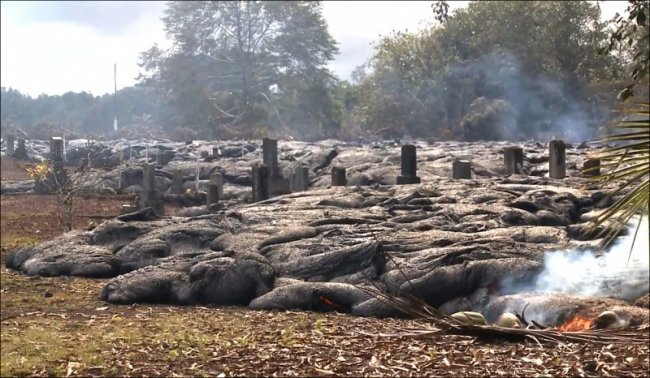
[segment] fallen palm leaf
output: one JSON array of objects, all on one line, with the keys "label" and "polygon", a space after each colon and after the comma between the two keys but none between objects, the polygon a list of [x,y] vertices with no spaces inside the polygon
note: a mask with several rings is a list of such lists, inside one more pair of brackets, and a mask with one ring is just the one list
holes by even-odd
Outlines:
[{"label": "fallen palm leaf", "polygon": [[[562,332],[551,329],[535,329],[507,328],[494,325],[481,325],[469,324],[442,313],[418,299],[412,296],[407,300],[386,293],[375,289],[363,288],[366,292],[411,316],[422,318],[434,325],[437,329],[414,329],[412,334],[405,334],[401,336],[424,337],[439,334],[449,334],[502,339],[514,341],[521,341],[529,339],[539,342],[547,342],[559,344],[588,342],[602,344],[648,343],[650,339],[650,334],[631,331],[597,330],[590,330],[570,332]],[[413,307],[413,302],[417,303],[419,308]]]},{"label": "fallen palm leaf", "polygon": [[592,232],[601,225],[606,226],[598,233],[598,237],[604,237],[601,244],[603,248],[610,244],[628,224],[634,215],[647,216],[648,212],[650,187],[650,103],[637,102],[634,106],[622,111],[639,118],[632,120],[623,120],[610,126],[620,133],[603,138],[600,142],[608,143],[621,142],[626,144],[606,149],[600,156],[602,162],[601,167],[610,169],[609,173],[595,176],[593,180],[602,185],[615,184],[616,188],[607,195],[612,197],[622,192],[629,187],[633,188],[619,200],[595,218],[587,232]]}]

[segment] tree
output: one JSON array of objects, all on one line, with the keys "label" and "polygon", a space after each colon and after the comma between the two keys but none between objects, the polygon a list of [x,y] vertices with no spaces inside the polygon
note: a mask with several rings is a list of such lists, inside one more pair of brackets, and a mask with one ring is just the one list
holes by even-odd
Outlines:
[{"label": "tree", "polygon": [[[600,9],[587,1],[563,2],[530,1],[526,2],[509,1],[503,2],[481,1],[472,3],[448,16],[443,2],[434,3],[434,12],[441,23],[416,33],[396,32],[380,40],[370,61],[371,72],[358,84],[364,89],[357,111],[362,113],[366,128],[392,127],[414,135],[431,135],[466,138],[458,127],[477,99],[484,97],[488,101],[504,100],[507,108],[513,108],[511,123],[518,126],[518,138],[538,137],[547,130],[558,135],[564,130],[581,131],[564,137],[585,140],[595,131],[600,120],[608,114],[608,108],[603,104],[612,97],[598,96],[593,84],[617,79],[610,69],[616,60],[610,55],[597,59],[597,49],[607,42],[606,24],[600,21]],[[476,129],[472,138],[504,137],[487,129],[483,135]],[[500,117],[486,117],[483,121],[496,120]],[[488,129],[499,125],[483,123]],[[582,128],[567,128],[568,123]]]},{"label": "tree", "polygon": [[[86,163],[77,169],[76,172],[70,173],[62,166],[58,166],[50,160],[35,164],[15,162],[16,166],[20,169],[24,170],[35,182],[35,192],[43,194],[51,194],[56,196],[57,200],[57,213],[59,224],[64,232],[72,231],[73,225],[73,219],[74,201],[81,192],[97,190],[89,183],[88,176],[90,172],[88,165],[90,158],[90,152],[88,158],[84,159]],[[115,195],[114,190],[108,188],[103,189]]]},{"label": "tree", "polygon": [[[51,96],[43,94],[35,98],[23,94],[16,90],[2,88],[0,113],[2,120],[3,134],[9,131],[14,132],[21,130],[27,133],[30,138],[41,139],[46,139],[52,136],[76,137],[86,134],[109,134],[113,132],[114,103],[113,95],[94,96],[85,92],[78,93],[68,92],[60,96]],[[161,114],[162,108],[158,102],[153,89],[143,86],[121,88],[117,94],[117,107],[120,130],[133,128],[142,124],[141,120],[143,115],[158,119],[164,118],[165,114]]]},{"label": "tree", "polygon": [[[640,215],[634,238],[638,235],[642,216],[648,216],[650,200],[650,104],[646,89],[644,101],[638,101],[633,105],[628,104],[624,110],[627,117],[613,124],[615,134],[606,137],[602,141],[618,144],[605,150],[601,156],[603,168],[607,168],[609,172],[595,179],[603,184],[614,183],[616,188],[609,193],[610,197],[628,190],[621,198],[592,222],[592,230],[601,225],[607,224],[603,231],[604,238],[602,246],[608,245],[628,224],[634,215]],[[609,45],[600,52],[612,51],[619,42],[626,41],[632,48],[632,58],[630,64],[630,80],[619,94],[619,99],[625,101],[635,96],[634,89],[637,85],[647,89],[648,83],[649,44],[649,31],[647,17],[650,11],[650,2],[646,0],[629,0],[627,19],[617,15],[616,22],[618,26],[611,36]],[[646,236],[649,230],[641,230]]]},{"label": "tree", "polygon": [[650,14],[650,1],[646,0],[629,0],[627,10],[627,18],[617,15],[614,21],[616,28],[612,32],[610,36],[609,44],[600,50],[601,54],[614,52],[617,46],[627,46],[631,47],[629,62],[629,82],[619,94],[619,99],[624,100],[634,95],[634,88],[637,84],[646,82],[650,71],[650,23],[647,18]]},{"label": "tree", "polygon": [[[329,98],[329,87],[336,82],[325,66],[338,50],[327,30],[319,2],[214,1],[204,2],[170,2],[164,18],[165,31],[174,44],[170,49],[163,51],[156,46],[142,54],[141,66],[146,72],[142,80],[157,87],[174,114],[168,128],[184,123],[208,130],[217,130],[224,136],[231,136],[238,131],[251,135],[255,129],[264,129],[271,124],[277,129],[308,126],[311,130],[337,126]],[[302,125],[290,124],[299,121]]]}]

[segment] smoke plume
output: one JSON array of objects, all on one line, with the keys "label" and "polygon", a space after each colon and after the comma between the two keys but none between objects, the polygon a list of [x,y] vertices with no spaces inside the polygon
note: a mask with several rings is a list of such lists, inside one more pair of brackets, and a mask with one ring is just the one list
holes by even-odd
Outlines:
[{"label": "smoke plume", "polygon": [[630,224],[628,234],[622,237],[608,250],[599,256],[593,252],[575,250],[546,253],[543,271],[538,275],[533,285],[525,290],[536,292],[559,292],[582,296],[619,298],[627,300],[634,300],[648,292],[650,288],[649,248],[648,241],[649,236],[648,217],[643,216],[635,242],[634,237],[639,218]]},{"label": "smoke plume", "polygon": [[[482,125],[483,130],[489,130],[499,135],[484,134],[480,139],[488,140],[503,139],[509,140],[533,138],[542,141],[547,141],[556,137],[571,143],[592,140],[597,134],[597,130],[608,116],[610,110],[602,103],[598,103],[593,99],[587,100],[587,96],[584,88],[578,88],[576,84],[570,85],[563,75],[552,77],[547,75],[535,76],[529,74],[518,58],[513,54],[501,51],[485,55],[476,61],[459,65],[451,70],[452,79],[461,80],[474,80],[478,93],[491,101],[502,100],[513,110],[503,114],[508,117],[500,117],[489,126]],[[507,127],[503,130],[504,125],[514,125],[514,131]],[[468,137],[476,139],[475,134]]]}]

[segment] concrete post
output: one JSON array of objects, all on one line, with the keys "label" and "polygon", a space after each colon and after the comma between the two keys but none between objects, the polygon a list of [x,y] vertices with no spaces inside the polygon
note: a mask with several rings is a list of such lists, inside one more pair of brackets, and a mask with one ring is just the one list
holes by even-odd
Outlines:
[{"label": "concrete post", "polygon": [[278,156],[277,141],[276,139],[264,138],[262,142],[262,146],[263,160],[264,164],[268,167],[269,171],[270,177],[277,177],[281,176],[279,171],[278,162]]},{"label": "concrete post", "polygon": [[213,147],[212,150],[212,156],[214,157],[218,157],[219,155],[219,148],[217,147]]},{"label": "concrete post", "polygon": [[523,149],[520,147],[513,146],[504,148],[504,157],[505,173],[506,175],[517,174],[523,174]]},{"label": "concrete post", "polygon": [[410,184],[415,184],[421,182],[420,178],[416,175],[417,166],[416,149],[416,145],[407,144],[402,146],[401,151],[401,176],[397,177],[397,185]]},{"label": "concrete post", "polygon": [[289,179],[281,176],[274,177],[269,177],[269,190],[271,196],[282,195],[291,193],[291,184]]},{"label": "concrete post", "polygon": [[181,194],[184,192],[183,189],[183,173],[182,171],[177,169],[172,172],[173,178],[171,188],[171,192],[174,194]]},{"label": "concrete post", "polygon": [[295,168],[293,184],[294,191],[307,191],[309,188],[309,167],[305,166],[300,166]]},{"label": "concrete post", "polygon": [[262,141],[262,146],[263,162],[268,168],[269,179],[268,188],[270,195],[281,195],[290,193],[291,186],[289,179],[283,177],[282,173],[280,170],[278,162],[278,156],[277,141],[276,139],[264,138]]},{"label": "concrete post", "polygon": [[14,155],[17,159],[28,160],[28,157],[25,144],[25,140],[22,138],[18,138],[17,141],[17,147],[14,152]]},{"label": "concrete post", "polygon": [[552,140],[549,144],[549,178],[561,179],[566,176],[566,159],[565,154],[566,148],[565,143],[561,140]]},{"label": "concrete post", "polygon": [[252,191],[253,189],[252,197],[253,201],[257,202],[265,200],[269,198],[269,169],[267,165],[263,163],[258,163],[253,166],[252,171]]},{"label": "concrete post", "polygon": [[8,135],[6,141],[6,155],[8,156],[13,155],[14,151],[15,143],[15,136],[13,135]]},{"label": "concrete post", "polygon": [[601,162],[599,158],[591,157],[593,158],[589,158],[584,162],[582,171],[584,176],[596,176],[600,175],[600,168]]},{"label": "concrete post", "polygon": [[346,168],[341,166],[333,166],[331,172],[331,185],[334,186],[346,186],[347,184],[346,172]]},{"label": "concrete post", "polygon": [[60,137],[52,137],[50,140],[50,159],[52,162],[55,170],[59,170],[63,168],[63,139]]},{"label": "concrete post", "polygon": [[156,150],[156,167],[161,168],[163,167],[163,155],[158,147]]},{"label": "concrete post", "polygon": [[223,176],[221,173],[217,172],[216,172],[211,175],[211,179],[213,175],[214,177],[214,179],[217,184],[219,191],[218,189],[218,194],[219,198],[223,198]]},{"label": "concrete post", "polygon": [[149,191],[155,189],[155,166],[152,164],[146,163],[144,164],[143,165],[143,184],[142,186],[145,191]]},{"label": "concrete post", "polygon": [[452,175],[453,179],[471,179],[471,162],[464,160],[454,160],[452,167]]},{"label": "concrete post", "polygon": [[124,173],[124,166],[120,165],[120,172],[119,172],[117,188],[118,191],[122,191],[124,187],[124,177],[123,179]]},{"label": "concrete post", "polygon": [[209,180],[207,194],[207,205],[217,203],[222,194],[223,190],[222,185],[223,187],[223,179],[221,173],[212,173]]},{"label": "concrete post", "polygon": [[52,137],[50,140],[50,158],[53,160],[62,160],[63,158],[63,141],[61,137]]},{"label": "concrete post", "polygon": [[159,191],[155,187],[155,166],[146,162],[143,166],[143,188],[140,195],[140,208],[152,207],[152,208],[156,214],[162,214],[164,211],[164,205],[159,199]]}]

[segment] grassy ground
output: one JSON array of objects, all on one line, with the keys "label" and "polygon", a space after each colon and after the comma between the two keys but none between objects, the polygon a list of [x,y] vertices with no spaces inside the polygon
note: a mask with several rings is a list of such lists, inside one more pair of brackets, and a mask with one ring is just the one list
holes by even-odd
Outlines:
[{"label": "grassy ground", "polygon": [[[97,296],[106,281],[64,277],[29,277],[6,269],[3,264],[0,277],[0,321],[1,329],[0,376],[49,375],[137,376],[146,375],[169,376],[252,376],[389,375],[393,376],[454,375],[635,375],[646,376],[650,364],[649,345],[585,345],[571,344],[561,348],[554,346],[541,347],[534,343],[508,343],[457,336],[441,336],[422,338],[395,336],[408,328],[421,328],[429,326],[413,320],[357,318],[337,313],[324,314],[304,312],[263,312],[231,307],[188,307],[153,305],[116,306],[100,302]],[[1,254],[3,259],[9,249],[52,238],[61,233],[56,214],[56,199],[50,196],[16,195],[1,197]],[[94,198],[79,200],[74,223],[75,228],[87,227],[90,220],[87,215],[116,215],[125,198]]]}]

